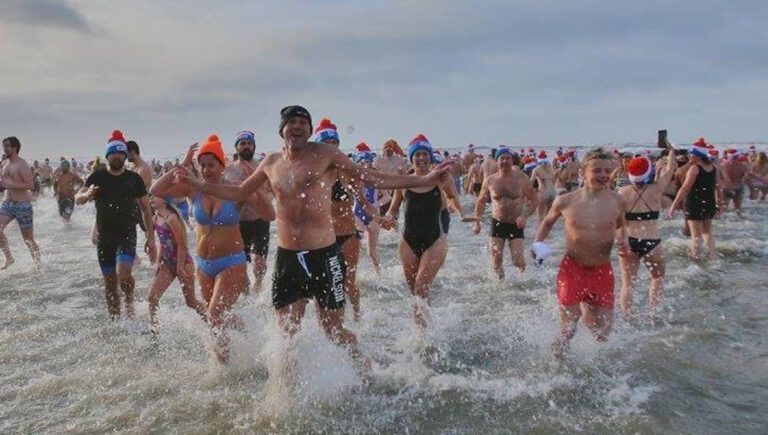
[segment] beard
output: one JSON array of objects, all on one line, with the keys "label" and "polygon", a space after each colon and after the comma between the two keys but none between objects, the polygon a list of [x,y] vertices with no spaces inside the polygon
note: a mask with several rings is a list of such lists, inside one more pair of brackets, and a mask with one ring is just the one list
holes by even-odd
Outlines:
[{"label": "beard", "polygon": [[116,171],[121,170],[124,166],[125,163],[124,160],[112,160],[110,161],[109,162],[109,166],[111,170]]},{"label": "beard", "polygon": [[245,161],[251,161],[254,155],[253,151],[249,149],[243,149],[239,151],[238,150],[238,154],[239,158]]}]

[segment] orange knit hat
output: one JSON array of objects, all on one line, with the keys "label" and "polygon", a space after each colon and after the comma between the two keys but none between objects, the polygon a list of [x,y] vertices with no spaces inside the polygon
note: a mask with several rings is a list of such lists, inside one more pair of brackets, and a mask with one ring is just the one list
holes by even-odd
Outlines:
[{"label": "orange knit hat", "polygon": [[202,144],[198,150],[198,158],[204,154],[208,153],[212,154],[221,162],[222,166],[226,166],[225,156],[221,142],[218,137],[216,134],[208,136],[206,142]]}]

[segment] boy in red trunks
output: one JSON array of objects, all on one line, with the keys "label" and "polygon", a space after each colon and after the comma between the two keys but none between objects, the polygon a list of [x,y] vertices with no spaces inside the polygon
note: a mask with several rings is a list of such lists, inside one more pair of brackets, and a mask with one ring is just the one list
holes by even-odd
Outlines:
[{"label": "boy in red trunks", "polygon": [[551,209],[539,226],[532,249],[534,259],[540,263],[550,250],[543,242],[560,216],[564,216],[566,241],[566,252],[559,269],[557,280],[557,291],[561,317],[561,331],[552,346],[555,357],[562,357],[575,333],[579,318],[583,315],[586,326],[592,331],[598,341],[605,341],[609,335],[613,319],[614,297],[614,278],[610,258],[615,238],[619,246],[619,256],[628,250],[627,238],[624,227],[624,207],[620,197],[609,187],[611,172],[618,165],[611,154],[598,147],[586,154],[581,171],[585,186],[573,192],[557,197]]}]

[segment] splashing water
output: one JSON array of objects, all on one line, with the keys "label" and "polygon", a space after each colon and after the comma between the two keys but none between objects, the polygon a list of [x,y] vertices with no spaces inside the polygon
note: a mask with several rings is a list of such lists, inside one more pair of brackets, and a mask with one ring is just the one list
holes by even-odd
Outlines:
[{"label": "splashing water", "polygon": [[[161,299],[159,337],[133,333],[107,319],[100,274],[89,235],[94,213],[92,206],[77,207],[72,224],[62,224],[51,197],[42,197],[35,206],[36,232],[45,265],[36,272],[13,223],[5,230],[18,263],[0,275],[2,304],[0,319],[0,431],[5,432],[103,432],[111,430],[201,432],[249,431],[258,432],[567,432],[666,433],[762,432],[768,424],[764,411],[768,388],[768,307],[766,269],[768,250],[765,204],[748,203],[745,221],[728,216],[714,225],[720,259],[709,263],[692,262],[687,255],[687,240],[679,235],[680,221],[660,221],[668,263],[666,288],[656,323],[618,318],[608,344],[596,343],[581,324],[569,357],[562,363],[551,359],[549,346],[558,329],[554,281],[563,246],[561,225],[554,229],[551,240],[555,253],[542,267],[532,266],[520,277],[506,256],[507,283],[491,280],[486,235],[473,236],[468,225],[452,224],[448,259],[433,285],[429,328],[422,337],[414,331],[411,300],[396,254],[398,235],[384,232],[381,238],[382,275],[376,276],[367,258],[362,258],[357,281],[363,292],[363,321],[347,325],[358,334],[363,352],[374,360],[371,383],[364,383],[346,352],[324,339],[311,303],[301,331],[289,342],[278,331],[268,289],[240,299],[236,311],[246,321],[246,332],[233,332],[231,364],[222,368],[210,354],[212,340],[205,324],[185,306],[177,283]],[[146,259],[136,269],[138,322],[149,324],[145,297],[154,274]],[[635,304],[642,309],[649,277],[642,271]],[[529,246],[535,222],[527,228]],[[615,264],[618,291],[619,267]]]}]

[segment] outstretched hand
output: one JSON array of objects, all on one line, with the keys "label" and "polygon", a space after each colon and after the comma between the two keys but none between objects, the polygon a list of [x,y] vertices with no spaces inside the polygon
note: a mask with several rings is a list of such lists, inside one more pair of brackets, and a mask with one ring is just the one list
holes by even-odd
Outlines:
[{"label": "outstretched hand", "polygon": [[436,185],[446,180],[448,176],[450,170],[455,162],[454,160],[447,160],[434,167],[426,177],[429,182],[428,185]]}]

